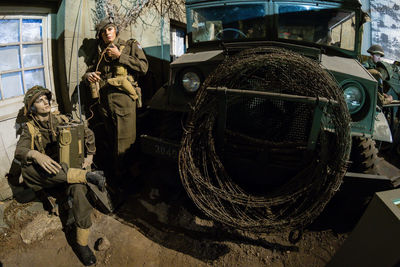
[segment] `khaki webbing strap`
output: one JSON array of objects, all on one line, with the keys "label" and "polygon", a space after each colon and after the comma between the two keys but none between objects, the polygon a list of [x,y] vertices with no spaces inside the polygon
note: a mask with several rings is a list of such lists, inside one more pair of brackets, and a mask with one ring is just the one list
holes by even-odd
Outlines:
[{"label": "khaki webbing strap", "polygon": [[32,151],[35,147],[35,143],[36,145],[36,146],[41,153],[45,153],[45,152],[42,141],[42,136],[39,129],[34,125],[33,125],[31,121],[29,121],[25,124],[27,124],[28,130],[30,132],[31,136],[31,147]]},{"label": "khaki webbing strap", "polygon": [[[59,157],[60,163],[65,163],[69,168],[70,166],[70,145],[72,141],[72,135],[70,129],[64,128],[59,132]],[[54,114],[53,112],[58,123],[61,124],[69,123],[69,118],[66,116],[62,114]]]},{"label": "khaki webbing strap", "polygon": [[59,146],[60,152],[59,150],[60,159],[59,159],[61,163],[64,162],[69,168],[70,166],[70,145],[72,141],[72,137],[71,132],[69,129],[65,129],[65,128],[61,130],[59,134]]},{"label": "khaki webbing strap", "polygon": [[29,122],[27,122],[27,124],[28,130],[31,135],[31,147],[30,147],[32,151],[34,148],[34,138],[36,135],[36,130],[34,126]]},{"label": "khaki webbing strap", "polygon": [[69,118],[66,116],[62,114],[55,114],[55,116],[59,124],[63,123],[67,123],[69,122]]}]

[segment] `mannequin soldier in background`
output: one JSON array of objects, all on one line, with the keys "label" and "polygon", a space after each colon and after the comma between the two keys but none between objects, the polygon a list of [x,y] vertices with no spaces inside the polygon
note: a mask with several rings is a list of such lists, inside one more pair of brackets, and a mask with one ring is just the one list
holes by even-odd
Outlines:
[{"label": "mannequin soldier in background", "polygon": [[364,67],[367,69],[376,69],[377,66],[376,65],[380,60],[381,62],[381,57],[384,57],[384,52],[383,48],[379,45],[372,45],[367,51],[370,55],[370,56],[366,62],[363,62]]},{"label": "mannequin soldier in background", "polygon": [[[99,90],[100,113],[106,129],[108,140],[112,141],[113,159],[113,164],[110,169],[114,178],[112,182],[120,187],[123,184],[128,182],[127,171],[127,155],[132,149],[136,139],[136,108],[141,106],[141,93],[137,83],[137,77],[146,73],[148,69],[148,62],[144,53],[139,43],[133,39],[125,41],[118,37],[118,26],[111,22],[110,19],[103,19],[96,27],[96,38],[98,42],[97,53],[96,59],[88,70],[84,77],[90,84]],[[95,97],[92,90],[92,96]]]},{"label": "mannequin soldier in background", "polygon": [[366,61],[362,63],[365,68],[371,73],[378,82],[379,89],[378,93],[378,97],[379,101],[383,104],[390,104],[393,100],[393,96],[389,94],[383,90],[383,81],[386,80],[388,75],[385,69],[380,66],[379,62],[381,62],[381,58],[384,57],[384,52],[383,48],[379,45],[372,45],[367,51],[370,55],[370,56],[367,61]]},{"label": "mannequin soldier in background", "polygon": [[91,166],[93,155],[96,151],[94,143],[94,136],[91,130],[85,128],[85,143],[87,152],[87,156],[83,164],[82,168],[69,168],[64,162],[59,162],[57,126],[66,124],[68,118],[62,115],[57,115],[50,112],[51,110],[50,102],[51,98],[51,92],[47,89],[40,86],[34,86],[26,92],[24,99],[25,111],[28,121],[23,127],[22,133],[16,147],[15,158],[21,162],[22,175],[25,183],[36,192],[46,188],[50,188],[63,184],[67,185],[67,193],[72,199],[72,213],[75,221],[76,231],[76,249],[78,256],[85,265],[91,265],[95,263],[96,259],[93,253],[88,246],[89,229],[92,223],[91,220],[92,207],[87,198],[87,193],[88,189],[86,183],[91,183],[98,186],[99,190],[104,190],[105,184],[105,177],[97,172],[89,172],[83,169],[83,168]]}]

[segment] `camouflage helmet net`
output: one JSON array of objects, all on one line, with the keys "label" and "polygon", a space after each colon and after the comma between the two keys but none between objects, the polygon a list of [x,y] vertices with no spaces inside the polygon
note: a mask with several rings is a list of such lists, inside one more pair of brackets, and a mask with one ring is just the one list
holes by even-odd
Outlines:
[{"label": "camouflage helmet net", "polygon": [[26,94],[25,92],[24,101],[24,114],[27,115],[31,112],[30,111],[31,107],[37,98],[43,95],[47,95],[48,100],[51,100],[52,96],[51,91],[41,86],[37,85],[27,90]]},{"label": "camouflage helmet net", "polygon": [[[347,167],[346,163],[350,152],[350,119],[346,104],[339,88],[332,76],[322,69],[317,62],[290,51],[273,47],[246,50],[225,60],[212,75],[208,77],[200,89],[187,121],[179,155],[179,169],[182,182],[189,195],[196,205],[210,217],[229,226],[251,231],[265,231],[302,229],[317,217],[340,186]],[[324,115],[329,115],[330,120],[323,120],[315,151],[306,151],[307,143],[288,134],[290,128],[301,128],[305,121],[312,121],[313,107],[307,111],[307,106],[296,104],[289,104],[279,100],[269,101],[254,96],[243,100],[242,96],[227,98],[227,116],[223,150],[216,149],[215,131],[219,107],[216,95],[209,92],[206,87],[223,87],[250,90],[265,91],[314,97],[324,97],[337,102],[338,104],[329,103]],[[228,168],[226,150],[251,159],[246,164],[266,153],[269,159],[264,162],[279,161],[285,168],[300,162],[296,170],[277,186],[254,185],[265,189],[262,193],[245,188],[238,178],[235,169]],[[270,180],[281,179],[279,172],[267,171],[263,177]],[[259,128],[253,132],[248,131],[260,118]],[[244,173],[241,180],[251,180],[251,173]],[[267,110],[258,117],[257,110],[261,107]],[[272,114],[279,120],[268,121]],[[307,112],[307,117],[302,122],[300,118]],[[260,129],[266,132],[260,135]]]}]

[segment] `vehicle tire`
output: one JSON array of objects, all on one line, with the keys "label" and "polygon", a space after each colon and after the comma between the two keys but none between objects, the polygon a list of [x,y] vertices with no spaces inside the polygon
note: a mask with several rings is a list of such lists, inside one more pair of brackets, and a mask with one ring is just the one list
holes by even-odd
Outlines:
[{"label": "vehicle tire", "polygon": [[376,144],[374,140],[370,138],[362,137],[352,137],[352,148],[350,156],[351,165],[349,169],[352,172],[364,173],[369,174],[378,174],[377,171],[376,165],[378,158],[378,149],[376,148]]}]

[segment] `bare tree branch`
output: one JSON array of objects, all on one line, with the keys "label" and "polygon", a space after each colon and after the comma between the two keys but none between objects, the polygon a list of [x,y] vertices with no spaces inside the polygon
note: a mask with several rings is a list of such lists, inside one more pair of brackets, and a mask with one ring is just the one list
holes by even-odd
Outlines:
[{"label": "bare tree branch", "polygon": [[183,20],[185,16],[185,0],[153,0],[149,1],[149,7],[150,7],[156,11],[161,17],[165,17],[167,16],[174,19],[178,20],[183,21]]},{"label": "bare tree branch", "polygon": [[95,25],[104,19],[108,19],[115,24],[121,31],[129,25],[133,23],[137,20],[144,9],[149,4],[149,0],[119,0],[120,4],[119,9],[114,3],[113,5],[112,0],[95,0],[95,8],[96,9],[92,10],[93,14],[93,21]]}]

